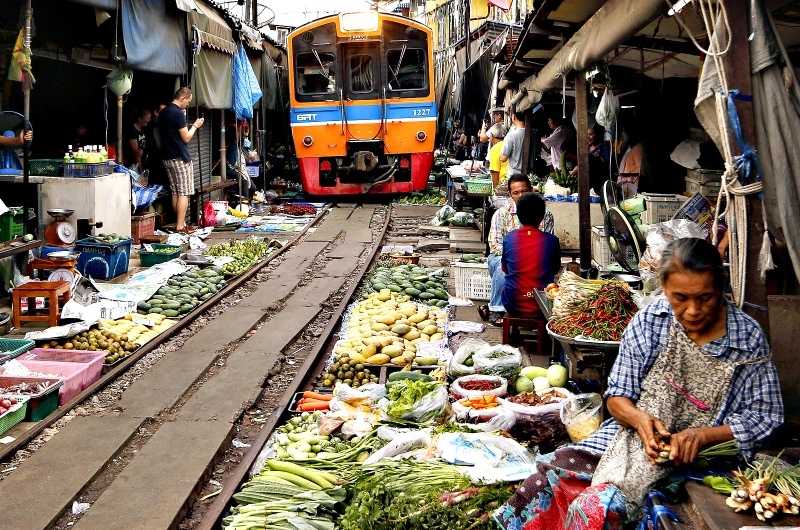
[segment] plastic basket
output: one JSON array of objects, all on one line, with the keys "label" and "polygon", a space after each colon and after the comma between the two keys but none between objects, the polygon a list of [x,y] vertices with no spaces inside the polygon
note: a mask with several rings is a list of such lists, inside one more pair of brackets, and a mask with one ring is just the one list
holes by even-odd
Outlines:
[{"label": "plastic basket", "polygon": [[29,175],[56,177],[62,176],[63,170],[63,160],[59,159],[31,159],[29,162]]},{"label": "plastic basket", "polygon": [[148,267],[178,258],[181,252],[181,247],[179,246],[163,244],[153,244],[150,246],[154,249],[162,249],[164,248],[173,249],[173,252],[169,253],[165,253],[149,252],[143,249],[140,252],[141,267]]},{"label": "plastic basket", "polygon": [[10,359],[18,356],[30,350],[35,346],[35,342],[33,340],[23,339],[0,338],[0,363],[4,362]]},{"label": "plastic basket", "polygon": [[475,178],[465,180],[465,185],[468,193],[472,194],[485,195],[491,195],[493,188],[493,183],[491,179]]},{"label": "plastic basket", "polygon": [[27,412],[29,399],[25,397],[7,396],[0,395],[0,399],[7,398],[12,398],[18,401],[18,403],[8,411],[0,416],[0,435],[8,431],[13,427],[24,420]]},{"label": "plastic basket", "polygon": [[1,215],[0,216],[0,242],[6,242],[22,235],[24,231],[24,225],[23,221],[24,211],[22,207],[9,207],[9,211]]},{"label": "plastic basket", "polygon": [[132,245],[132,239],[123,240],[115,244],[103,243],[91,238],[87,238],[76,242],[76,249],[80,254],[77,265],[79,272],[83,275],[94,279],[109,280],[127,272],[129,264],[129,258]]},{"label": "plastic basket", "polygon": [[37,394],[24,396],[19,396],[29,398],[27,411],[25,417],[26,421],[38,421],[46,417],[58,407],[59,399],[59,394],[58,390],[63,383],[61,379],[52,378],[18,377],[0,376],[0,393],[15,396],[19,395],[4,390],[11,386],[22,382],[33,383],[45,382],[50,384],[44,390]]},{"label": "plastic basket", "polygon": [[99,378],[102,371],[103,356],[90,363],[82,363],[51,361],[29,360],[18,360],[18,362],[33,372],[56,375],[64,381],[59,392],[59,404],[63,406],[72,400],[82,391]]},{"label": "plastic basket", "polygon": [[603,225],[592,226],[591,235],[592,260],[600,267],[605,267],[616,262],[607,243],[605,229]]},{"label": "plastic basket", "polygon": [[455,288],[456,296],[460,298],[486,301],[491,299],[491,278],[489,274],[487,263],[473,263],[453,262],[452,267],[454,272]]},{"label": "plastic basket", "polygon": [[143,237],[148,237],[153,235],[155,230],[155,213],[147,213],[140,216],[131,216],[131,233],[134,244],[140,244]]},{"label": "plastic basket", "polygon": [[72,162],[64,165],[64,177],[91,178],[103,176],[113,173],[116,166],[115,161],[104,161],[106,162],[88,163],[84,163]]},{"label": "plastic basket", "polygon": [[679,195],[644,194],[644,200],[646,207],[645,211],[641,213],[642,222],[647,225],[654,224],[671,220],[673,216],[680,208],[682,204],[686,201],[686,197]]}]

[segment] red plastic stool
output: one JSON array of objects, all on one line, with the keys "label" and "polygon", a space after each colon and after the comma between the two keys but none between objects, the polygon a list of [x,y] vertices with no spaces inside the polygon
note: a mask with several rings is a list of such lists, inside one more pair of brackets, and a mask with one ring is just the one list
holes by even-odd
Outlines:
[{"label": "red plastic stool", "polygon": [[546,322],[543,317],[527,318],[512,317],[507,314],[503,319],[503,330],[502,343],[517,347],[519,344],[514,340],[521,330],[534,331],[536,339],[536,355],[543,356],[545,355],[544,343],[547,339],[548,335],[546,331]]}]

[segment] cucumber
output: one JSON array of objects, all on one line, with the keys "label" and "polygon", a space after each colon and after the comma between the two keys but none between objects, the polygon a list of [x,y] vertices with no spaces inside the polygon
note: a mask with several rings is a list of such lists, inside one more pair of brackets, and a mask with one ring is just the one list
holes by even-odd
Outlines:
[{"label": "cucumber", "polygon": [[388,382],[397,382],[403,380],[411,380],[429,382],[434,380],[430,375],[419,372],[409,371],[397,371],[390,374],[388,378]]}]

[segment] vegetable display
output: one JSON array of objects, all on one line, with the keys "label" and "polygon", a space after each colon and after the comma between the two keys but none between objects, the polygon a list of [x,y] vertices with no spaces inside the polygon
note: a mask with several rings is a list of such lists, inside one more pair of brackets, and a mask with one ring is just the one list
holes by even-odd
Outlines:
[{"label": "vegetable display", "polygon": [[608,282],[602,286],[594,293],[581,303],[573,308],[572,312],[564,316],[553,319],[550,323],[550,329],[557,334],[568,337],[575,337],[582,336],[604,341],[619,341],[626,327],[638,310],[630,290],[623,282]]},{"label": "vegetable display", "polygon": [[397,204],[408,205],[421,205],[442,206],[446,204],[446,195],[438,190],[427,190],[422,192],[415,192],[404,195],[397,200]]},{"label": "vegetable display", "polygon": [[408,295],[411,299],[439,307],[446,307],[448,302],[447,283],[442,271],[432,270],[417,266],[405,264],[392,267],[380,265],[375,269],[368,284],[367,293],[387,290],[392,293],[402,293]]},{"label": "vegetable display", "polygon": [[[390,402],[387,411],[388,416],[395,419],[405,419],[417,410],[420,402],[430,394],[443,387],[440,383],[433,381],[414,380],[410,379],[405,379],[389,384],[387,396]],[[441,409],[432,406],[430,409],[419,414],[416,417],[418,423],[424,423],[435,418],[441,414]]]},{"label": "vegetable display", "polygon": [[346,322],[343,340],[338,343],[334,350],[337,362],[342,358],[348,358],[350,363],[374,365],[392,364],[403,367],[414,363],[424,365],[436,364],[437,360],[422,358],[417,362],[417,346],[421,343],[444,340],[444,324],[446,320],[446,313],[442,310],[430,306],[409,301],[409,296],[392,292],[386,288],[378,292],[368,294],[366,298],[355,305]]},{"label": "vegetable display", "polygon": [[336,383],[340,382],[351,386],[357,388],[364,384],[373,383],[378,383],[378,376],[361,363],[357,363],[347,355],[342,355],[328,368],[322,379],[322,384],[324,387],[331,388],[335,387]]},{"label": "vegetable display", "polygon": [[0,400],[0,416],[8,412],[13,407],[18,404],[19,400],[12,397],[2,397]]},{"label": "vegetable display", "polygon": [[251,267],[269,253],[271,247],[269,243],[261,239],[254,238],[243,240],[237,240],[216,244],[211,246],[206,250],[205,254],[209,256],[218,257],[224,256],[234,258],[234,261],[226,264],[222,267],[222,272],[227,276],[235,276],[243,272]]},{"label": "vegetable display", "polygon": [[160,314],[170,318],[174,318],[188,314],[196,307],[216,294],[226,284],[223,275],[214,268],[193,269],[188,272],[171,277],[165,286],[161,287],[151,298],[138,304],[137,309],[139,313],[148,315]]},{"label": "vegetable display", "polygon": [[795,515],[800,514],[800,466],[788,466],[778,457],[768,457],[752,462],[743,470],[734,471],[731,482],[732,487],[725,504],[737,512],[753,512],[759,521],[767,522],[782,514]]},{"label": "vegetable display", "polygon": [[292,216],[315,216],[317,211],[315,207],[309,205],[295,204],[288,203],[290,204],[272,205],[270,208],[270,214],[280,214]]}]

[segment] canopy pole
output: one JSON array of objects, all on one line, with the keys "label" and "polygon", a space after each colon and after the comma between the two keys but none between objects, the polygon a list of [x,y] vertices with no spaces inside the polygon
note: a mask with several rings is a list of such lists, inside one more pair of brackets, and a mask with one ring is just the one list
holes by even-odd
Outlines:
[{"label": "canopy pole", "polygon": [[[768,312],[755,307],[768,308],[767,283],[760,281],[759,256],[765,227],[762,218],[763,203],[758,195],[747,195],[746,200],[749,223],[746,228],[748,235],[746,275],[747,279],[744,296],[745,303],[743,309],[751,316],[756,319],[763,329],[769,333],[769,323]],[[730,50],[722,57],[730,87],[738,89],[743,95],[752,95],[752,80],[750,68],[742,68],[741,65],[751,65],[750,43],[747,37],[750,33],[750,23],[749,2],[728,2],[724,3],[727,9],[732,38]],[[757,148],[757,139],[755,134],[753,105],[752,101],[735,100],[743,136],[748,144]],[[736,142],[732,140],[731,145],[735,155],[741,154]]]},{"label": "canopy pole", "polygon": [[227,156],[226,133],[225,114],[225,110],[221,108],[220,113],[221,118],[220,137],[221,177],[221,181],[223,185],[227,178]]},{"label": "canopy pole", "polygon": [[587,83],[584,71],[577,71],[574,79],[577,122],[578,196],[580,265],[582,275],[587,276],[591,267],[591,227],[589,193],[590,185],[588,139],[588,92]]},{"label": "canopy pole", "polygon": [[117,145],[116,143],[117,151],[116,158],[119,164],[124,164],[122,155],[123,149],[123,108],[124,104],[122,96],[117,96],[117,122],[116,126],[117,132]]},{"label": "canopy pole", "polygon": [[465,63],[467,69],[471,63],[470,42],[470,29],[471,7],[471,0],[464,0],[464,17],[465,39]]},{"label": "canopy pole", "polygon": [[[28,189],[30,173],[29,165],[30,153],[30,144],[23,137],[23,185],[24,189],[23,214],[23,231],[26,235],[30,224],[29,215],[29,208]],[[32,0],[26,0],[23,45],[26,56],[32,57],[31,45],[32,35],[32,19],[33,13],[32,4]],[[23,93],[24,97],[23,108],[24,119],[23,130],[23,136],[29,127],[30,113],[31,83],[30,80],[23,82]],[[37,237],[39,231],[37,218]]]}]

